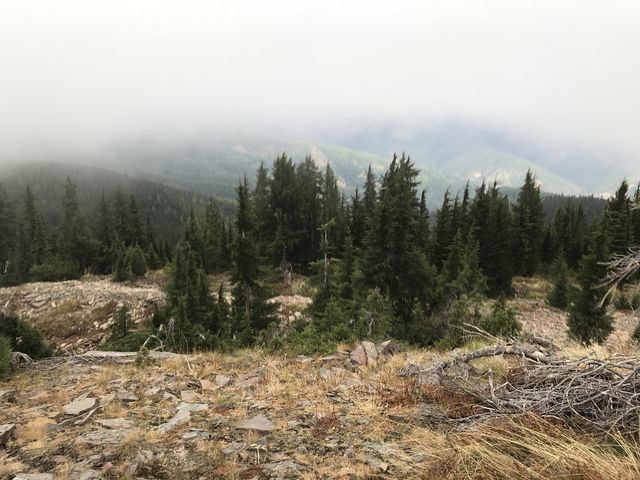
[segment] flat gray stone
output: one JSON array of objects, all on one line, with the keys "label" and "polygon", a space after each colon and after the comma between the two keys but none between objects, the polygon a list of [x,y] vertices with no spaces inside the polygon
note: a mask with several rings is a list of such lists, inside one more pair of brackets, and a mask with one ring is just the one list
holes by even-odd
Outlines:
[{"label": "flat gray stone", "polygon": [[120,401],[124,403],[130,403],[138,401],[139,399],[135,394],[129,391],[122,390],[117,392],[115,398]]},{"label": "flat gray stone", "polygon": [[357,347],[352,351],[351,351],[349,355],[351,360],[361,365],[367,365],[367,355],[365,350],[361,343]]},{"label": "flat gray stone", "polygon": [[209,407],[207,404],[199,403],[190,403],[182,402],[178,405],[177,409],[180,411],[196,412],[205,411],[209,409]]},{"label": "flat gray stone", "polygon": [[215,391],[219,389],[220,387],[214,383],[210,381],[205,379],[201,379],[200,382],[200,386],[202,391]]},{"label": "flat gray stone", "polygon": [[218,374],[215,378],[215,383],[218,387],[223,388],[230,385],[233,381],[233,378],[222,374]]},{"label": "flat gray stone", "polygon": [[13,480],[55,480],[54,476],[52,474],[44,473],[32,474],[20,473],[13,477]]},{"label": "flat gray stone", "polygon": [[129,429],[133,427],[133,423],[131,421],[121,417],[116,418],[108,419],[99,419],[94,422],[109,429]]},{"label": "flat gray stone", "polygon": [[183,435],[182,439],[186,441],[210,440],[210,433],[202,430],[196,429],[191,429]]},{"label": "flat gray stone", "polygon": [[63,410],[66,415],[79,415],[93,409],[97,406],[98,400],[92,397],[87,397],[83,398],[79,398],[64,406]]},{"label": "flat gray stone", "polygon": [[91,431],[79,436],[76,440],[76,443],[81,445],[92,446],[115,445],[121,443],[131,432],[131,430],[125,429],[105,429],[101,430]]},{"label": "flat gray stone", "polygon": [[3,424],[5,425],[0,425],[0,446],[6,444],[6,442],[13,438],[13,436],[15,432],[16,425],[14,424]]},{"label": "flat gray stone", "polygon": [[193,402],[197,399],[198,393],[194,390],[184,390],[180,392],[181,401],[182,400],[186,402]]},{"label": "flat gray stone", "polygon": [[376,347],[374,343],[369,341],[362,341],[361,344],[365,351],[367,359],[367,365],[371,365],[375,364],[378,354]]},{"label": "flat gray stone", "polygon": [[207,404],[195,404],[182,402],[177,406],[178,412],[169,421],[158,426],[157,430],[164,433],[171,431],[179,425],[189,422],[191,418],[191,412],[205,411],[209,408]]},{"label": "flat gray stone", "polygon": [[274,424],[268,419],[261,415],[259,415],[244,421],[236,428],[241,429],[254,430],[262,432],[272,432],[275,428]]}]

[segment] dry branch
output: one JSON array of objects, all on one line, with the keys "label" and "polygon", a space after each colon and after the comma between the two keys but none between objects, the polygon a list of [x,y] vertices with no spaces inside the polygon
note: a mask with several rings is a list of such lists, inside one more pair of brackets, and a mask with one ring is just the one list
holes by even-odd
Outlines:
[{"label": "dry branch", "polygon": [[[487,347],[460,355],[429,368],[404,369],[398,373],[407,376],[426,374],[438,379],[439,397],[468,398],[478,408],[472,417],[453,416],[448,420],[456,422],[466,422],[517,415],[535,413],[543,417],[559,419],[588,432],[614,433],[636,437],[640,436],[640,359],[633,357],[619,357],[603,360],[587,357],[576,360],[559,359],[543,353],[539,345],[512,343]],[[522,359],[518,366],[509,370],[503,379],[496,378],[491,370],[486,381],[477,376],[471,364],[477,358],[511,355]]]}]

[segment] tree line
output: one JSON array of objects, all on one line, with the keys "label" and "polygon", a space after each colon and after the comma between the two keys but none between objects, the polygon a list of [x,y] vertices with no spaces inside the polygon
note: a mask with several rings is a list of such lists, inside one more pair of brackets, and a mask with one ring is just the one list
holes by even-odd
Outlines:
[{"label": "tree line", "polygon": [[[589,222],[580,202],[567,201],[550,219],[545,217],[540,188],[533,174],[528,172],[514,204],[494,184],[483,183],[472,192],[468,184],[460,195],[445,194],[441,207],[433,220],[425,202],[426,192],[418,189],[418,171],[408,156],[394,156],[385,174],[377,178],[369,167],[362,187],[347,199],[330,164],[321,170],[310,157],[298,164],[284,154],[276,158],[270,170],[260,165],[253,188],[245,177],[237,188],[238,204],[233,230],[229,242],[231,265],[214,265],[212,270],[230,268],[234,287],[229,305],[223,291],[211,296],[206,273],[212,271],[208,263],[207,243],[208,219],[191,218],[173,264],[166,317],[175,319],[184,331],[195,327],[204,343],[229,342],[240,345],[267,344],[277,347],[293,342],[316,346],[329,345],[358,338],[383,338],[388,336],[418,344],[454,344],[460,341],[459,327],[462,322],[479,322],[497,333],[516,333],[520,326],[502,300],[486,319],[478,311],[479,300],[488,296],[496,298],[512,295],[512,277],[547,273],[563,282],[557,271],[560,263],[573,272],[580,287],[572,298],[570,327],[575,336],[584,341],[600,341],[606,337],[607,327],[602,325],[604,308],[597,305],[597,283],[602,274],[602,262],[640,237],[640,215],[632,209],[626,180],[609,202],[602,216]],[[271,301],[269,272],[279,272],[286,283],[292,270],[308,275],[316,290],[309,312],[314,321],[297,321],[284,334],[274,320],[275,305]]]},{"label": "tree line", "polygon": [[[186,217],[182,239],[175,248],[155,239],[153,224],[145,222],[132,194],[127,198],[120,189],[103,198],[90,220],[80,214],[74,182],[66,181],[62,204],[62,222],[56,230],[46,228],[27,187],[20,216],[15,215],[0,191],[0,227],[13,233],[0,236],[0,259],[5,264],[3,282],[65,278],[89,269],[124,281],[169,262],[168,303],[154,315],[154,328],[176,349],[186,350],[220,345],[283,344],[294,339],[320,344],[365,336],[379,338],[388,336],[418,344],[459,342],[459,323],[483,321],[494,329],[518,330],[511,314],[501,301],[490,317],[484,319],[478,310],[479,299],[512,295],[512,277],[547,273],[556,279],[555,304],[572,309],[569,325],[576,336],[586,341],[602,341],[611,323],[603,306],[595,301],[604,261],[640,239],[640,212],[631,209],[632,200],[640,201],[640,191],[631,192],[625,180],[599,217],[585,214],[582,202],[570,198],[556,209],[552,218],[547,217],[540,189],[533,174],[528,172],[514,202],[493,181],[472,189],[468,184],[460,194],[446,193],[437,213],[433,217],[426,204],[426,191],[419,188],[417,168],[407,155],[394,156],[384,175],[376,176],[370,167],[365,174],[362,188],[347,197],[329,163],[322,169],[309,157],[297,164],[284,153],[275,159],[270,169],[261,164],[252,185],[245,177],[237,187],[237,204],[233,218],[225,217],[213,200],[202,213],[192,208]],[[314,320],[297,322],[286,334],[277,327],[272,291],[274,271],[287,283],[292,272],[308,276],[316,291],[309,312]],[[234,286],[228,295],[221,284],[214,294],[209,275],[229,271]],[[580,288],[569,288],[573,278]]]}]

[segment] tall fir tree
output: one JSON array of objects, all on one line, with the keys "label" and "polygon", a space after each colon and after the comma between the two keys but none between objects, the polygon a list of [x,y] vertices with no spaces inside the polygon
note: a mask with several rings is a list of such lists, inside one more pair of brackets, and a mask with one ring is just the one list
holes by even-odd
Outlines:
[{"label": "tall fir tree", "polygon": [[297,240],[298,228],[296,224],[296,198],[295,167],[291,158],[284,153],[274,160],[269,188],[269,204],[273,214],[272,231],[270,236],[273,240],[270,248],[272,255],[272,261],[274,265],[284,265],[291,262],[291,252]]},{"label": "tall fir tree", "polygon": [[451,201],[448,189],[444,195],[442,206],[438,212],[434,234],[433,257],[433,262],[438,269],[442,269],[444,263],[449,256],[450,250],[456,231],[454,231],[454,221]]},{"label": "tall fir tree", "polygon": [[613,329],[612,320],[606,309],[606,303],[603,299],[605,294],[599,286],[606,273],[606,268],[603,264],[609,258],[608,251],[608,240],[607,236],[608,228],[606,216],[602,223],[592,235],[587,254],[582,258],[578,275],[578,282],[580,286],[580,290],[569,309],[569,315],[568,324],[570,333],[577,339],[585,344],[601,343],[609,336]]},{"label": "tall fir tree", "polygon": [[532,172],[528,171],[523,185],[520,190],[517,202],[513,210],[514,232],[513,259],[516,265],[516,272],[525,276],[531,276],[536,272],[540,263],[540,255],[544,229],[544,212],[540,194],[540,189]]},{"label": "tall fir tree", "polygon": [[399,158],[395,155],[383,178],[378,201],[365,242],[365,246],[361,259],[361,267],[365,283],[369,288],[379,288],[384,295],[389,297],[399,321],[396,332],[400,336],[405,336],[412,323],[416,309],[427,312],[433,300],[434,272],[423,252],[418,232],[420,214],[416,180],[418,171],[408,157],[403,155]]},{"label": "tall fir tree", "polygon": [[623,180],[613,197],[607,202],[607,206],[605,214],[607,218],[607,234],[609,241],[609,250],[611,254],[626,254],[631,243],[632,237],[631,210],[631,201],[629,197],[629,186],[626,180]]},{"label": "tall fir tree", "polygon": [[14,208],[10,201],[5,189],[1,182],[0,185],[0,285],[8,270],[8,263],[10,256],[12,247],[12,243],[15,237],[15,213]]},{"label": "tall fir tree", "polygon": [[267,302],[269,296],[267,291],[259,282],[261,275],[261,268],[256,236],[256,226],[249,186],[245,176],[237,188],[238,204],[236,216],[236,230],[237,234],[233,246],[233,264],[232,279],[235,285],[233,292],[233,315],[235,323],[235,331],[241,343],[248,344],[252,342],[259,331],[265,330],[274,319],[274,315],[277,305]]}]

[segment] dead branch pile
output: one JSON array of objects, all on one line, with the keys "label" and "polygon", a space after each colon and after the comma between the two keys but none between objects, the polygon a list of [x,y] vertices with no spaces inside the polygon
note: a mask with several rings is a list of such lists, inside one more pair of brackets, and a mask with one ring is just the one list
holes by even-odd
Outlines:
[{"label": "dead branch pile", "polygon": [[[535,413],[545,418],[562,420],[583,431],[638,436],[640,432],[640,358],[618,357],[603,360],[587,357],[576,360],[562,359],[542,353],[540,345],[510,342],[466,353],[427,369],[414,367],[404,369],[398,375],[428,378],[432,385],[439,389],[439,398],[467,398],[476,405],[472,415],[449,417],[450,421],[466,423],[480,420]],[[477,358],[509,355],[520,359],[517,365],[509,370],[503,378],[494,379],[491,369],[487,373],[479,374],[471,362]]]}]

